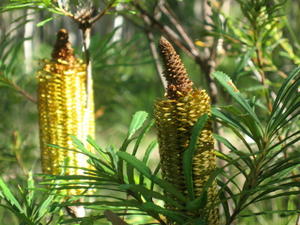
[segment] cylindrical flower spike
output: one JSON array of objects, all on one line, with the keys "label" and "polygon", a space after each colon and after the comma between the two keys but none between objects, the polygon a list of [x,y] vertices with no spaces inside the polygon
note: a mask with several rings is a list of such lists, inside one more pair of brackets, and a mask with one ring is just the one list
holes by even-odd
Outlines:
[{"label": "cylindrical flower spike", "polygon": [[[93,90],[86,90],[86,65],[74,56],[74,52],[68,39],[68,33],[65,29],[61,29],[57,35],[57,40],[53,51],[51,60],[45,60],[43,67],[38,73],[38,104],[39,116],[40,138],[41,155],[42,163],[42,169],[44,173],[57,175],[62,173],[67,174],[79,174],[83,172],[79,169],[65,168],[62,166],[83,167],[87,167],[86,158],[81,154],[67,150],[74,148],[70,135],[74,135],[84,142],[88,135],[94,137],[95,124],[94,113]],[[49,146],[50,143],[64,148],[60,149]],[[89,117],[87,121],[85,117],[87,113]],[[89,103],[87,106],[87,99]]]},{"label": "cylindrical flower spike", "polygon": [[[210,99],[205,90],[201,90],[193,89],[193,84],[189,79],[185,68],[179,56],[176,52],[173,47],[165,38],[161,38],[159,45],[165,68],[164,75],[168,83],[166,97],[168,98],[158,101],[155,105],[155,116],[158,132],[159,150],[161,159],[162,173],[163,178],[174,185],[184,194],[187,195],[187,189],[184,176],[183,167],[183,154],[189,144],[192,129],[198,118],[205,114],[210,115]],[[197,149],[193,159],[193,178],[194,188],[196,196],[200,196],[203,191],[203,187],[216,167],[216,157],[214,153],[214,141],[212,135],[212,127],[209,121],[205,126],[198,138]],[[202,211],[192,213],[193,216],[200,216],[206,219],[209,225],[219,225],[219,215],[218,208],[214,204],[217,199],[217,191],[216,182],[208,190],[208,199],[206,208]],[[169,205],[165,206],[170,209],[176,210],[177,209]],[[192,212],[183,212],[190,216]]]}]

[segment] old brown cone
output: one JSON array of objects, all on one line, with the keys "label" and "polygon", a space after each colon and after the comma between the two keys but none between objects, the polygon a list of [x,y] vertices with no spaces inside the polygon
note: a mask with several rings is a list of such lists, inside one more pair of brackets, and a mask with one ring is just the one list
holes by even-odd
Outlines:
[{"label": "old brown cone", "polygon": [[172,45],[163,36],[160,40],[159,44],[160,50],[164,64],[165,68],[164,75],[167,81],[168,86],[167,87],[167,95],[169,99],[176,99],[181,96],[178,95],[181,94],[185,95],[188,93],[192,91],[192,87],[193,83],[189,80],[187,72],[179,56],[176,52]]}]

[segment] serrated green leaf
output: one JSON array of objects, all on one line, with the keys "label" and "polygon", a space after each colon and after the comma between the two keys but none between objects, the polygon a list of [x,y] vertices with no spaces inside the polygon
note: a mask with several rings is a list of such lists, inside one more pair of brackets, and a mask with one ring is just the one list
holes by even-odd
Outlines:
[{"label": "serrated green leaf", "polygon": [[14,196],[7,185],[5,183],[1,177],[0,178],[0,189],[6,201],[7,201],[13,206],[18,207],[16,208],[20,211],[18,212],[24,213],[22,208],[20,204]]},{"label": "serrated green leaf", "polygon": [[55,197],[55,195],[49,195],[43,202],[40,206],[38,210],[38,215],[37,219],[40,220],[49,212],[50,208],[50,206]]},{"label": "serrated green leaf", "polygon": [[136,112],[133,116],[133,118],[130,124],[127,136],[128,136],[129,140],[136,132],[136,131],[140,129],[143,125],[149,114],[144,111],[138,111],[140,112]]},{"label": "serrated green leaf", "polygon": [[119,151],[117,154],[118,156],[128,163],[129,163],[139,172],[152,181],[158,185],[167,192],[171,193],[173,196],[179,199],[184,202],[186,202],[187,201],[185,196],[179,191],[171,184],[161,179],[156,176],[152,175],[151,171],[146,165],[146,164],[139,160],[134,156],[128,153]]},{"label": "serrated green leaf", "polygon": [[261,132],[261,127],[262,127],[261,123],[256,114],[252,108],[244,98],[239,91],[232,81],[229,76],[222,72],[218,71],[217,71],[213,73],[213,75],[215,78],[228,92],[251,117],[254,122],[255,120],[255,126],[257,126],[256,130],[260,131],[259,136],[260,137],[262,136]]},{"label": "serrated green leaf", "polygon": [[137,158],[126,152],[117,152],[117,155],[128,163],[132,165],[135,169],[145,176],[149,178],[151,178],[152,174],[151,175],[151,170],[141,161],[137,159]]}]

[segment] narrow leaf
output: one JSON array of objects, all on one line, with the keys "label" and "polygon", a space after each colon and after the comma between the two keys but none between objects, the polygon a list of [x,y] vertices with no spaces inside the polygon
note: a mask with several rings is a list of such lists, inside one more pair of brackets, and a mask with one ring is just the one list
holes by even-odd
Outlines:
[{"label": "narrow leaf", "polygon": [[192,172],[193,159],[196,149],[198,139],[201,132],[208,118],[208,114],[204,114],[204,115],[200,117],[194,126],[192,130],[192,134],[190,142],[188,147],[185,151],[183,155],[183,170],[186,181],[188,192],[189,195],[191,199],[195,199],[194,192],[194,188]]},{"label": "narrow leaf", "polygon": [[128,132],[128,138],[130,139],[136,132],[138,130],[141,128],[148,116],[148,113],[147,113],[143,111],[138,111],[140,112],[136,112],[133,116],[133,118],[130,124]]},{"label": "narrow leaf", "polygon": [[23,212],[23,210],[21,206],[10,190],[9,188],[5,183],[1,177],[0,178],[0,189],[2,193],[5,198],[5,200],[9,202],[12,206],[16,206],[20,212]]}]

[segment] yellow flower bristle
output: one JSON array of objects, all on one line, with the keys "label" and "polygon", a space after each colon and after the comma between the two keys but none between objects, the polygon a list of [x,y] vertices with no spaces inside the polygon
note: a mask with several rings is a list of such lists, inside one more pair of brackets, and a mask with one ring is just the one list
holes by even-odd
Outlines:
[{"label": "yellow flower bristle", "polygon": [[[94,137],[95,128],[93,90],[86,90],[86,65],[80,60],[75,57],[70,43],[68,40],[68,32],[63,29],[58,32],[56,44],[53,51],[51,60],[44,60],[43,67],[38,73],[38,102],[41,152],[42,165],[42,169],[44,173],[57,175],[62,173],[74,175],[82,173],[81,169],[63,168],[63,166],[88,167],[86,159],[83,155],[76,152],[67,150],[68,149],[74,149],[70,135],[74,135],[84,142],[88,135]],[[49,144],[60,146],[61,149],[49,146]],[[89,117],[87,121],[85,118],[87,113]]]},{"label": "yellow flower bristle", "polygon": [[[185,195],[187,195],[187,190],[183,170],[183,154],[189,144],[192,129],[198,118],[205,114],[211,115],[210,99],[205,90],[192,89],[192,83],[188,78],[186,70],[178,55],[170,43],[166,39],[162,38],[160,42],[160,47],[165,67],[164,75],[168,84],[166,98],[155,103],[155,117],[158,133],[159,151],[161,159],[162,173],[163,178],[172,184]],[[212,127],[210,121],[205,126],[198,138],[197,149],[193,159],[193,179],[195,195],[200,196],[203,191],[203,187],[216,167],[216,157],[214,151],[214,141],[212,135]],[[212,186],[208,190],[208,199],[206,207],[204,211],[194,212],[185,212],[187,215],[200,216],[206,219],[209,225],[219,225],[219,215],[218,208],[214,205],[217,200],[217,189],[215,181]],[[175,210],[176,208],[166,205],[166,207]]]}]

